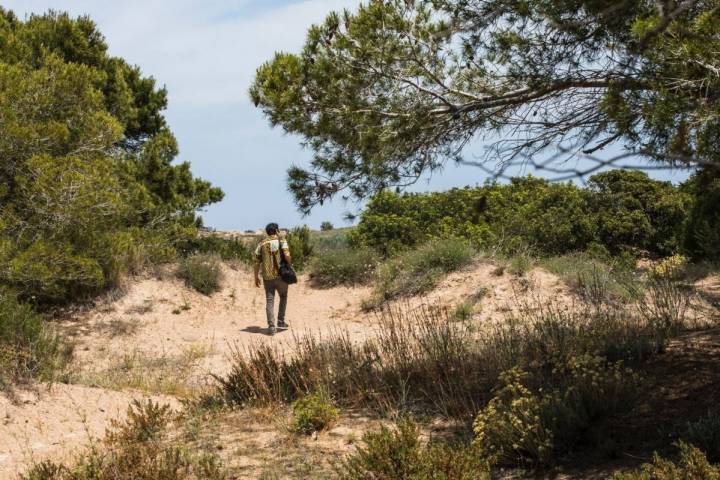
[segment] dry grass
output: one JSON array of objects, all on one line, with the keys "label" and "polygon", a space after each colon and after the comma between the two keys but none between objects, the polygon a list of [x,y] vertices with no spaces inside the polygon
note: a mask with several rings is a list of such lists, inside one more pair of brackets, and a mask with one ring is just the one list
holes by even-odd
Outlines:
[{"label": "dry grass", "polygon": [[71,373],[68,378],[69,382],[83,385],[114,390],[135,389],[151,394],[160,394],[171,395],[183,398],[188,398],[198,393],[198,386],[191,383],[191,379],[196,370],[198,362],[211,353],[211,349],[207,345],[201,344],[193,344],[177,355],[164,354],[156,356],[137,350],[113,357],[105,368],[94,370]]}]

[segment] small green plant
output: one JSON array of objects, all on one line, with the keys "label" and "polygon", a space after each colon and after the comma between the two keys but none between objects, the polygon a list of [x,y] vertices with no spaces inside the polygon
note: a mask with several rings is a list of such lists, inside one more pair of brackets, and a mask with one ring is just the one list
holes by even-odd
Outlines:
[{"label": "small green plant", "polygon": [[708,459],[713,462],[720,462],[720,412],[715,412],[710,412],[702,418],[694,422],[688,423],[683,439],[698,448],[706,454]]},{"label": "small green plant", "polygon": [[508,264],[507,271],[513,275],[520,277],[524,276],[528,272],[532,269],[534,260],[528,253],[524,252],[520,252],[511,258]]},{"label": "small green plant", "polygon": [[470,302],[464,302],[457,304],[452,313],[452,317],[457,320],[464,321],[471,319],[475,310],[474,303]]},{"label": "small green plant", "polygon": [[327,221],[323,221],[320,227],[321,231],[325,232],[326,231],[330,231],[334,229],[334,225],[331,222]]},{"label": "small green plant", "polygon": [[432,442],[428,445],[420,440],[420,428],[410,417],[403,416],[397,421],[394,429],[383,426],[378,430],[365,433],[355,453],[347,457],[335,467],[339,478],[343,480],[386,479],[411,479],[484,480],[490,478],[488,465],[480,459],[472,446],[463,444],[454,445]]},{"label": "small green plant", "polygon": [[220,259],[218,256],[205,254],[194,254],[181,260],[178,270],[178,276],[185,280],[186,284],[201,293],[208,295],[220,290],[223,276]]},{"label": "small green plant", "polygon": [[316,392],[309,394],[293,402],[292,406],[293,410],[293,415],[292,430],[298,433],[308,435],[327,428],[339,417],[339,410],[335,407],[333,402],[328,393],[324,390],[320,390]]},{"label": "small green plant", "polygon": [[611,480],[720,480],[720,467],[711,464],[706,457],[698,448],[683,442],[679,442],[680,456],[678,461],[674,462],[655,455],[652,463],[643,465],[639,470],[614,474]]}]

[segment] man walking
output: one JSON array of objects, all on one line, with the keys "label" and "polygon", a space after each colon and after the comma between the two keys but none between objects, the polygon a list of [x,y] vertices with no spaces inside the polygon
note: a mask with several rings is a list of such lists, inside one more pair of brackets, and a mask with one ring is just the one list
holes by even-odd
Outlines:
[{"label": "man walking", "polygon": [[291,264],[291,256],[287,241],[279,238],[279,227],[277,223],[269,223],[266,228],[267,237],[259,244],[255,251],[255,266],[254,270],[256,287],[260,287],[260,272],[261,268],[266,297],[266,312],[269,332],[273,336],[276,332],[274,312],[274,299],[276,291],[280,296],[277,328],[286,329],[290,327],[285,321],[285,315],[287,304],[288,284],[280,277],[281,249],[287,262]]}]

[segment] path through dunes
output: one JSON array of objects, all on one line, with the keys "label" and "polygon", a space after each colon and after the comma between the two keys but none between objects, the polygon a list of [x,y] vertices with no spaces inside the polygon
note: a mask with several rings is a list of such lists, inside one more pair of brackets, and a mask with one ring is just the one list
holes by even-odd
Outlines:
[{"label": "path through dunes", "polygon": [[[89,436],[101,436],[110,419],[123,417],[130,401],[150,397],[180,408],[180,401],[205,390],[213,382],[211,374],[222,374],[229,369],[231,351],[267,341],[291,353],[293,336],[329,334],[345,329],[354,340],[360,341],[374,334],[377,314],[361,312],[360,303],[372,293],[368,287],[319,289],[310,288],[307,277],[291,288],[287,318],[293,329],[270,338],[265,332],[264,291],[253,286],[251,272],[224,266],[223,289],[208,297],[189,289],[168,270],[155,276],[131,279],[124,290],[97,303],[94,307],[68,315],[57,322],[58,328],[75,347],[75,357],[66,376],[70,385],[39,386],[34,393],[20,392],[15,399],[0,396],[0,478],[9,478],[30,462],[46,459],[61,460],[86,442]],[[502,319],[518,300],[545,301],[552,297],[564,296],[568,289],[555,277],[538,269],[521,278],[507,274],[497,275],[495,264],[480,262],[450,275],[425,297],[399,301],[403,309],[428,303],[452,307],[482,289],[483,297],[473,319],[480,324]],[[272,443],[272,435],[288,435],[280,429],[270,433],[267,442]]]}]

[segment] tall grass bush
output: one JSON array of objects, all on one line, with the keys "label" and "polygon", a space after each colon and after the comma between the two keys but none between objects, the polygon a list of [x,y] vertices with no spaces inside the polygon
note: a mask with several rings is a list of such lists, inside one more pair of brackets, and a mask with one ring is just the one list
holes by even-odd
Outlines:
[{"label": "tall grass bush", "polygon": [[69,349],[61,343],[57,335],[48,328],[43,319],[30,305],[18,302],[12,294],[0,291],[0,387],[8,387],[16,383],[32,379],[51,380],[69,356]]},{"label": "tall grass bush", "polygon": [[208,295],[220,290],[223,276],[220,257],[213,254],[194,254],[181,260],[178,269],[178,276],[185,280],[186,284],[201,293]]}]

